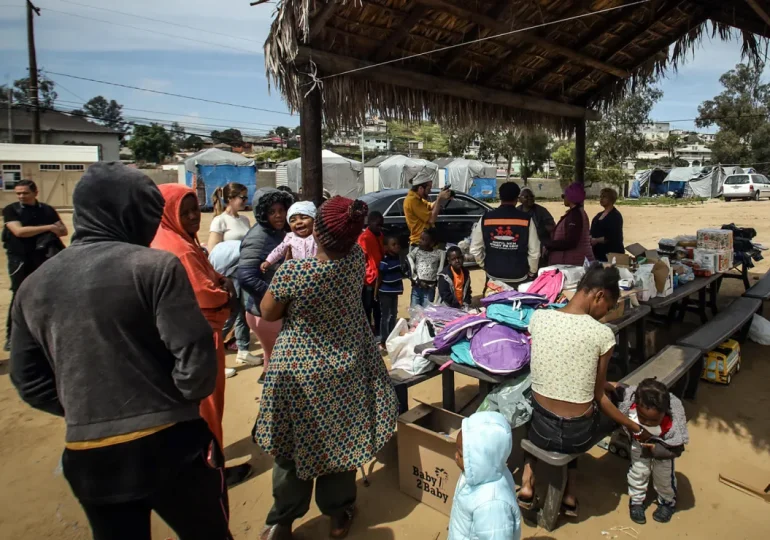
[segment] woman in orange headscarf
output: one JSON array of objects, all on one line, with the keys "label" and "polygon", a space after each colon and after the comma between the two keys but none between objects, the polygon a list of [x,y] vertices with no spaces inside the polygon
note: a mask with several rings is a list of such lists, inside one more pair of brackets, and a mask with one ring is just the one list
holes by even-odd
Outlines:
[{"label": "woman in orange headscarf", "polygon": [[[170,252],[178,257],[184,266],[202,312],[212,327],[217,355],[218,369],[216,386],[213,394],[200,403],[200,413],[217,439],[221,449],[224,449],[222,422],[224,410],[225,388],[225,354],[222,330],[230,312],[230,300],[235,294],[232,283],[214,270],[198,240],[197,234],[200,227],[201,213],[196,194],[191,188],[177,184],[165,184],[158,187],[166,202],[160,226],[150,247]],[[246,464],[240,466],[226,468],[226,477],[228,485],[233,485],[247,478],[252,468]]]}]

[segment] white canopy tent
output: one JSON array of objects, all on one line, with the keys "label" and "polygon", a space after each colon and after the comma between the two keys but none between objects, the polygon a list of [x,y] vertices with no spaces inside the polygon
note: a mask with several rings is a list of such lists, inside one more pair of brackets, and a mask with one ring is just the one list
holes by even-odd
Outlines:
[{"label": "white canopy tent", "polygon": [[380,189],[399,189],[410,188],[414,179],[422,179],[427,178],[437,186],[439,177],[437,165],[427,160],[411,158],[401,155],[394,155],[378,165],[380,181]]},{"label": "white canopy tent", "polygon": [[474,179],[479,178],[488,178],[495,179],[497,175],[497,167],[478,160],[461,159],[454,160],[446,165],[446,182],[451,186],[453,190],[468,193],[470,190]]},{"label": "white canopy tent", "polygon": [[[328,150],[322,150],[323,174],[323,188],[333,196],[338,195],[354,199],[360,197],[364,192],[363,166],[360,162],[346,158]],[[278,169],[284,168],[286,172],[287,184],[290,189],[297,194],[300,190],[302,184],[301,163],[301,157],[278,164]],[[281,171],[277,171],[278,176]]]}]

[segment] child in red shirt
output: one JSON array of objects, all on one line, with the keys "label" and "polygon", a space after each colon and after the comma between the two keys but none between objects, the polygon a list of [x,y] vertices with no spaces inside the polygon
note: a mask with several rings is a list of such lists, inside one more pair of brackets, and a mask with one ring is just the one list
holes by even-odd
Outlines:
[{"label": "child in red shirt", "polygon": [[362,297],[367,320],[372,328],[374,334],[376,335],[380,327],[380,310],[376,298],[376,284],[379,273],[378,267],[384,255],[382,227],[384,222],[382,214],[377,211],[371,211],[368,216],[367,222],[368,226],[361,234],[358,239],[358,243],[364,252],[366,259],[366,272]]}]

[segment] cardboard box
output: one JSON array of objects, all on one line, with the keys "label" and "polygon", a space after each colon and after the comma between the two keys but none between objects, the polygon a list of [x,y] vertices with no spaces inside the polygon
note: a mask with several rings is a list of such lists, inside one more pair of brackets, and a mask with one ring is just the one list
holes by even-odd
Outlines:
[{"label": "cardboard box", "polygon": [[399,417],[397,434],[400,488],[402,492],[449,516],[451,511],[455,489],[461,473],[454,460],[457,434],[461,428],[463,417],[452,412],[425,404],[420,404]]},{"label": "cardboard box", "polygon": [[631,262],[631,258],[628,254],[612,253],[607,253],[607,260],[611,263],[615,261],[616,266],[621,267],[629,267]]},{"label": "cardboard box", "polygon": [[697,231],[697,248],[703,249],[733,251],[733,233],[731,230],[713,229],[701,229]]}]

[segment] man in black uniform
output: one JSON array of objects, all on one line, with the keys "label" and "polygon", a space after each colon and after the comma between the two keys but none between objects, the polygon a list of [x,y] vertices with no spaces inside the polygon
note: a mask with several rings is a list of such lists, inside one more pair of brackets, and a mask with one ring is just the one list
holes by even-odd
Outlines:
[{"label": "man in black uniform", "polygon": [[520,190],[519,186],[513,182],[506,182],[499,187],[500,207],[486,213],[474,228],[471,238],[470,251],[479,265],[485,268],[488,279],[500,281],[516,288],[521,283],[536,276],[540,251],[540,244],[536,227],[531,215],[516,209]]},{"label": "man in black uniform", "polygon": [[38,192],[36,184],[30,180],[21,180],[16,185],[14,190],[19,202],[10,204],[3,209],[3,216],[5,224],[2,234],[3,244],[7,253],[9,273],[13,295],[9,307],[5,351],[9,350],[11,330],[11,309],[16,292],[24,280],[49,258],[64,248],[60,238],[67,235],[68,231],[55,209],[37,200]]}]

